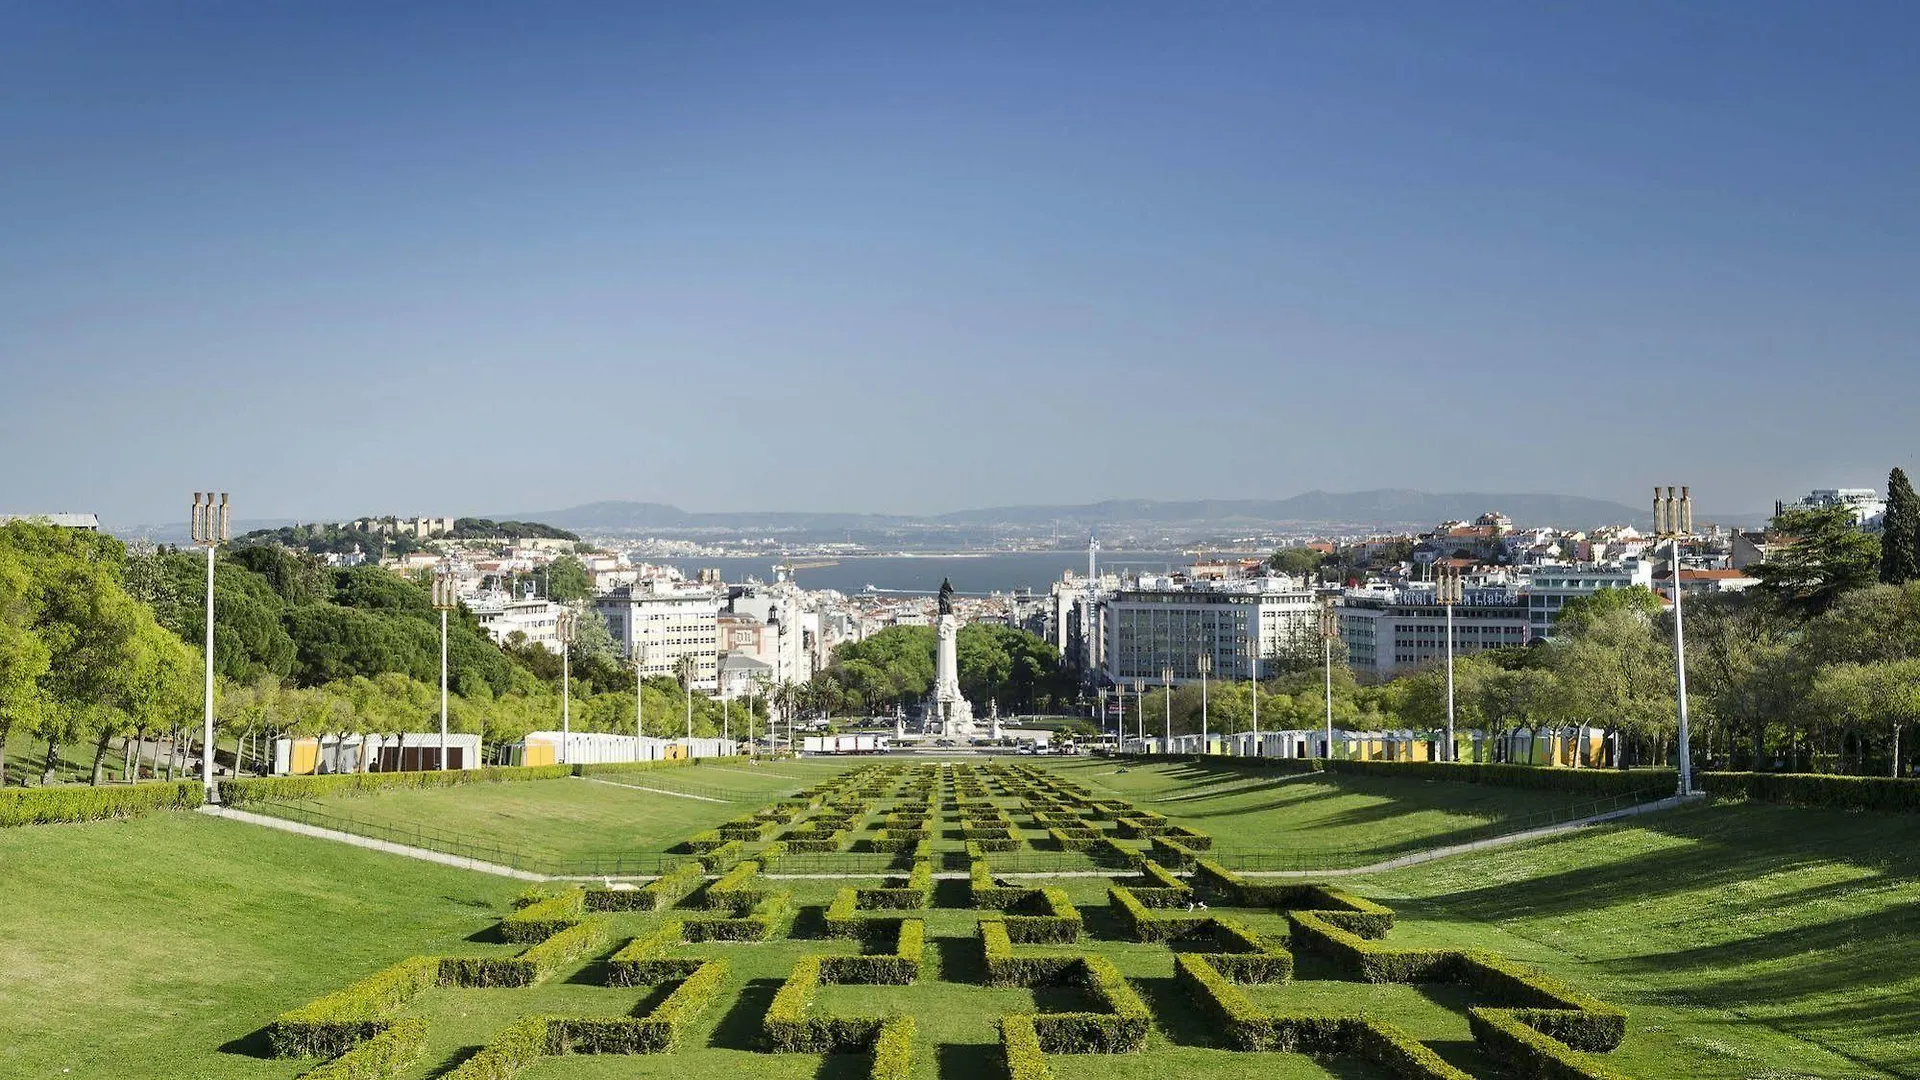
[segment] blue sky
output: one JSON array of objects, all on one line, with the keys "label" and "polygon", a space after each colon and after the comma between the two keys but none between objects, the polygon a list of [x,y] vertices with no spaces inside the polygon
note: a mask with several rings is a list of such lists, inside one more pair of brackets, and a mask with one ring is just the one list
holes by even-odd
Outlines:
[{"label": "blue sky", "polygon": [[705,4],[45,3],[0,7],[0,510],[95,509],[117,524],[179,519],[191,490],[230,489],[243,518],[494,512],[630,497],[702,509],[933,510],[1109,497],[1282,496],[1311,488],[1548,491],[1641,501],[1653,482],[1691,482],[1705,509],[1752,511],[1812,486],[1882,485],[1890,465],[1915,465],[1920,364],[1920,143],[1913,138],[1920,8],[1899,4]]}]

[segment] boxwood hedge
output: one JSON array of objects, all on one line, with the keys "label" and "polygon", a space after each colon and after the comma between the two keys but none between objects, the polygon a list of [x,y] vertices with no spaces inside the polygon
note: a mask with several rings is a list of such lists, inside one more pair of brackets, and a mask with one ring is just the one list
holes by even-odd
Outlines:
[{"label": "boxwood hedge", "polygon": [[161,810],[190,809],[202,805],[205,787],[197,781],[148,783],[125,786],[64,786],[9,789],[0,789],[0,827],[130,818]]}]

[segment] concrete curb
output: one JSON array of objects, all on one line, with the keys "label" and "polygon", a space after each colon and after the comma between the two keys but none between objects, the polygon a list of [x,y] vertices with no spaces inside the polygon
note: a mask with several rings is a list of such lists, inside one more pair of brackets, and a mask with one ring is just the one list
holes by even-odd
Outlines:
[{"label": "concrete curb", "polygon": [[235,809],[203,805],[198,812],[215,817],[229,819],[300,835],[333,841],[444,865],[527,881],[549,881],[547,876],[484,861],[390,842]]}]

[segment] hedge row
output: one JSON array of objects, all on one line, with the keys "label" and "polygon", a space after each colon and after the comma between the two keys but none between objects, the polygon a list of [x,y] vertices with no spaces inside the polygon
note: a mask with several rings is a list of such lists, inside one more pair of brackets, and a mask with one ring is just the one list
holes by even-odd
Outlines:
[{"label": "hedge row", "polygon": [[877,1041],[884,1019],[871,1016],[808,1016],[815,993],[822,982],[822,955],[808,955],[801,958],[775,995],[765,1015],[764,1032],[767,1044],[773,1051],[797,1053],[832,1053],[865,1051]]},{"label": "hedge row", "polygon": [[1626,1034],[1626,1013],[1547,976],[1488,952],[1436,949],[1395,949],[1364,939],[1326,921],[1322,912],[1293,912],[1289,914],[1295,948],[1317,951],[1343,961],[1356,978],[1371,983],[1420,982],[1457,982],[1519,1006],[1528,1026],[1577,1050],[1607,1052],[1617,1047]]},{"label": "hedge row", "polygon": [[510,943],[529,944],[542,941],[578,923],[581,919],[585,905],[585,893],[579,889],[568,890],[519,907],[501,919],[499,929],[502,939]]},{"label": "hedge row", "polygon": [[511,957],[442,957],[438,959],[437,978],[439,984],[470,988],[531,986],[553,975],[560,967],[583,958],[605,944],[609,936],[609,925],[604,918],[588,917]]},{"label": "hedge row", "polygon": [[412,1066],[418,1058],[426,1040],[428,1024],[420,1018],[402,1018],[394,1021],[384,1031],[360,1042],[341,1055],[315,1069],[303,1074],[301,1080],[389,1080]]},{"label": "hedge row", "polygon": [[794,918],[794,907],[789,891],[768,892],[749,912],[738,915],[713,915],[689,917],[682,921],[687,941],[766,941],[784,931]]},{"label": "hedge row", "polygon": [[1643,793],[1665,796],[1677,791],[1678,777],[1675,769],[1643,769],[1629,770],[1460,762],[1393,762],[1334,759],[1323,764],[1328,772],[1402,779],[1472,783],[1565,792],[1599,797]]},{"label": "hedge row", "polygon": [[580,764],[562,767],[569,768],[576,776],[617,775],[670,769],[694,767],[700,763],[700,759],[667,759],[633,762],[615,762]]},{"label": "hedge row", "polygon": [[1150,860],[1183,871],[1194,869],[1195,862],[1199,857],[1195,851],[1178,842],[1165,836],[1155,835],[1149,841]]},{"label": "hedge row", "polygon": [[235,807],[253,802],[303,800],[345,795],[354,796],[393,790],[437,788],[479,783],[496,783],[561,778],[574,775],[575,766],[554,765],[525,767],[490,767],[475,769],[406,771],[244,778],[222,781],[218,785],[221,804]]},{"label": "hedge row", "polygon": [[200,806],[204,799],[204,786],[196,781],[139,784],[126,786],[63,786],[13,789],[0,789],[0,827],[130,818],[161,810],[188,809]]},{"label": "hedge row", "polygon": [[912,1016],[903,1014],[889,1017],[882,1025],[873,1049],[873,1060],[869,1074],[870,1080],[907,1080],[912,1071],[912,1051],[915,1023]]},{"label": "hedge row", "polygon": [[708,873],[722,873],[742,860],[746,853],[745,843],[737,839],[732,839],[697,856],[697,860],[702,870]]},{"label": "hedge row", "polygon": [[1004,923],[1011,942],[1031,944],[1069,944],[1077,941],[1083,927],[1082,918],[1063,890],[1054,886],[1031,891],[1004,915],[982,918],[999,918]]},{"label": "hedge row", "polygon": [[971,906],[977,909],[992,910],[1006,910],[1022,900],[1033,890],[1023,887],[1001,885],[992,875],[988,863],[982,858],[975,857],[970,864],[970,882]]},{"label": "hedge row", "polygon": [[636,1054],[665,1053],[675,1049],[688,1024],[706,1010],[717,995],[726,976],[727,964],[721,960],[706,960],[680,982],[653,1010],[641,1018],[610,1016],[548,1018],[545,1054]]},{"label": "hedge row", "polygon": [[878,888],[856,888],[857,908],[863,910],[897,910],[926,908],[930,903],[933,884],[931,858],[916,860],[905,884]]},{"label": "hedge row", "polygon": [[588,908],[595,910],[604,910],[595,905],[626,906],[627,897],[633,898],[631,906],[641,910],[656,911],[671,908],[706,882],[703,868],[698,863],[689,863],[678,867],[637,890],[593,890],[589,892]]},{"label": "hedge row", "polygon": [[1285,911],[1309,911],[1334,926],[1368,939],[1383,939],[1392,929],[1394,916],[1392,910],[1360,896],[1330,885],[1267,882],[1250,880],[1226,869],[1209,859],[1197,858],[1194,867],[1194,879],[1229,895],[1238,906],[1275,908]]},{"label": "hedge row", "polygon": [[1045,1060],[1045,1053],[1041,1047],[1031,1014],[1016,1014],[1002,1017],[999,1022],[1003,1057],[1009,1080],[1053,1080],[1054,1075]]},{"label": "hedge row", "polygon": [[1477,1042],[1494,1057],[1508,1064],[1521,1075],[1546,1080],[1616,1080],[1618,1074],[1576,1053],[1561,1041],[1544,1033],[1528,1022],[1528,1010],[1495,1009],[1475,1006],[1468,1009],[1470,1027]]},{"label": "hedge row", "polygon": [[268,1030],[268,1041],[273,1056],[338,1056],[355,1044],[378,1034],[389,1026],[388,1016],[438,981],[439,959],[416,955],[277,1017]]},{"label": "hedge row", "polygon": [[998,987],[1027,987],[1061,982],[1077,958],[1071,953],[1039,953],[1015,955],[1003,921],[996,919],[981,919],[976,928],[981,942],[987,985]]},{"label": "hedge row", "polygon": [[1083,986],[1105,1011],[1036,1014],[1033,1018],[1035,1031],[1044,1053],[1123,1053],[1139,1051],[1144,1045],[1151,1022],[1151,1012],[1111,961],[1101,955],[1080,956],[1066,971],[1070,982]]},{"label": "hedge row", "polygon": [[1700,776],[1700,784],[1714,798],[1745,798],[1794,806],[1893,812],[1920,812],[1920,780],[1891,778],[1810,774],[1709,772]]},{"label": "hedge row", "polygon": [[925,940],[925,925],[922,919],[904,919],[898,923],[896,942],[892,952],[878,955],[828,955],[822,957],[820,979],[824,983],[906,985],[914,983],[920,974]]},{"label": "hedge row", "polygon": [[1209,915],[1190,913],[1163,913],[1151,909],[1127,886],[1117,884],[1109,886],[1108,893],[1111,907],[1133,940],[1145,942],[1156,942],[1185,938],[1204,931],[1213,919]]},{"label": "hedge row", "polygon": [[520,1019],[498,1033],[471,1057],[445,1076],[445,1080],[508,1080],[547,1053],[549,1017],[533,1016]]},{"label": "hedge row", "polygon": [[667,920],[643,936],[632,939],[608,960],[606,981],[608,985],[624,987],[650,985],[690,976],[703,962],[697,959],[668,957],[668,953],[685,942],[684,926],[680,920]]},{"label": "hedge row", "polygon": [[724,875],[707,886],[701,902],[706,910],[728,910],[739,916],[746,915],[766,897],[767,889],[759,877],[760,865],[753,861],[742,861]]}]

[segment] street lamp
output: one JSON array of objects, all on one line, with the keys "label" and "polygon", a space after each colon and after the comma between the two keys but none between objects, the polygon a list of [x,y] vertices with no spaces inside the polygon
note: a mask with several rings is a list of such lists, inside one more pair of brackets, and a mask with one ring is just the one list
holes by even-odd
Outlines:
[{"label": "street lamp", "polygon": [[730,707],[725,674],[724,661],[727,653],[723,652],[718,655],[716,663],[718,689],[723,708],[723,746],[730,743]]},{"label": "street lamp", "polygon": [[1666,486],[1664,503],[1657,485],[1655,489],[1655,533],[1671,542],[1675,658],[1677,701],[1678,771],[1678,792],[1682,797],[1693,794],[1682,609],[1681,540],[1693,533],[1691,487],[1681,486],[1679,500],[1674,499],[1674,486]]},{"label": "street lamp", "polygon": [[1166,713],[1165,722],[1165,733],[1163,747],[1163,753],[1171,754],[1171,694],[1174,673],[1172,666],[1162,666],[1162,679],[1164,692]]},{"label": "street lamp", "polygon": [[1319,627],[1322,638],[1325,662],[1325,744],[1323,750],[1323,757],[1330,760],[1333,755],[1333,711],[1331,691],[1331,645],[1337,635],[1337,622],[1333,596],[1322,596],[1319,617]]},{"label": "street lamp", "polygon": [[1104,736],[1106,719],[1105,704],[1108,692],[1105,687],[1097,689],[1098,707],[1098,716],[1097,727],[1100,733]]},{"label": "street lamp", "polygon": [[451,565],[444,560],[435,572],[432,584],[432,602],[439,615],[441,638],[440,661],[440,721],[439,766],[441,771],[448,770],[448,613],[457,605],[456,584]]},{"label": "street lamp", "polygon": [[561,764],[568,764],[570,735],[570,643],[573,636],[575,613],[563,607],[556,617],[555,633],[563,661],[563,686],[562,743],[559,757]]},{"label": "street lamp", "polygon": [[1203,653],[1196,657],[1196,666],[1201,677],[1202,697],[1202,740],[1200,752],[1204,754],[1209,753],[1210,745],[1208,726],[1208,700],[1207,677],[1211,669],[1211,656]]},{"label": "street lamp", "polygon": [[1440,760],[1452,762],[1455,758],[1455,695],[1453,609],[1463,598],[1463,582],[1458,568],[1446,567],[1440,569],[1436,582],[1436,600],[1446,611],[1446,737]]},{"label": "street lamp", "polygon": [[1146,697],[1146,680],[1136,677],[1133,681],[1133,723],[1140,734],[1140,753],[1146,753]]},{"label": "street lamp", "polygon": [[1252,698],[1252,724],[1253,746],[1255,756],[1260,755],[1260,735],[1258,710],[1260,689],[1258,674],[1259,648],[1256,634],[1249,637],[1248,646],[1250,687]]},{"label": "street lamp", "polygon": [[210,799],[214,791],[213,773],[215,710],[214,683],[214,577],[216,548],[230,537],[230,509],[228,493],[218,493],[218,503],[213,492],[195,492],[190,521],[191,542],[206,549],[206,626],[202,781]]},{"label": "street lamp", "polygon": [[633,756],[635,761],[639,761],[640,745],[644,735],[644,674],[647,662],[648,646],[636,641],[633,647],[636,681],[636,720],[634,752]]}]

